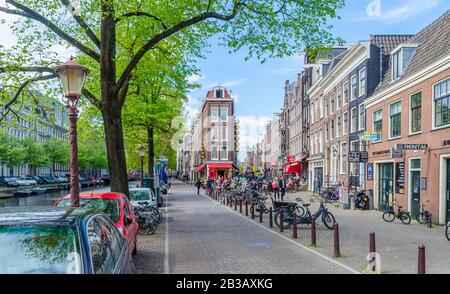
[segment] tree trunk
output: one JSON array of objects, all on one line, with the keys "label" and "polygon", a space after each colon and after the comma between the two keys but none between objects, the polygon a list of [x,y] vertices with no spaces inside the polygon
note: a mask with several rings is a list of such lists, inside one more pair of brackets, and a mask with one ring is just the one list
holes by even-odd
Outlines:
[{"label": "tree trunk", "polygon": [[126,164],[122,125],[121,112],[120,107],[105,107],[102,111],[105,129],[105,138],[107,150],[107,154],[109,169],[111,180],[111,191],[125,193],[127,196],[129,192],[128,186],[127,169]]},{"label": "tree trunk", "polygon": [[147,129],[148,143],[148,171],[149,177],[154,177],[154,162],[155,158],[154,147],[154,132],[153,128],[149,128]]}]

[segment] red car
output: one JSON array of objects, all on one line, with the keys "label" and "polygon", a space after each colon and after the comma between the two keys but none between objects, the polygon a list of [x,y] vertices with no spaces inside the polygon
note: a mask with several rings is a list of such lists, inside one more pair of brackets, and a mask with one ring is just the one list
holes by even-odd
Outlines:
[{"label": "red car", "polygon": [[[87,207],[101,210],[106,214],[114,221],[115,225],[123,235],[128,242],[134,256],[137,252],[137,246],[138,224],[132,207],[128,199],[124,194],[115,192],[84,192],[80,194],[80,207]],[[63,197],[56,202],[54,206],[62,207],[71,206],[70,198],[70,194]]]}]

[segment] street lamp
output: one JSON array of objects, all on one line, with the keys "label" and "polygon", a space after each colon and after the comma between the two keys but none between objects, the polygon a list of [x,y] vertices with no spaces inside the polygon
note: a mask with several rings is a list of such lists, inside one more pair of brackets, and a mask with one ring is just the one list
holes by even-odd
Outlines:
[{"label": "street lamp", "polygon": [[146,151],[145,146],[144,144],[140,144],[138,148],[139,158],[140,156],[141,162],[141,187],[144,187],[144,160]]},{"label": "street lamp", "polygon": [[78,148],[77,141],[77,122],[78,114],[77,105],[80,98],[86,77],[89,73],[89,70],[79,64],[71,57],[70,60],[54,68],[54,72],[58,76],[63,91],[64,101],[69,110],[70,148],[70,193],[72,206],[77,207],[79,206],[79,192],[80,194],[79,179]]}]

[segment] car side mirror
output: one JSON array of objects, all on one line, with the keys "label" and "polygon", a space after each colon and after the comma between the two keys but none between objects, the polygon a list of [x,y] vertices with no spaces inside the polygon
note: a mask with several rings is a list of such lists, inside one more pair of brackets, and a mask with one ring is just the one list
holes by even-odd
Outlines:
[{"label": "car side mirror", "polygon": [[125,224],[128,225],[132,224],[133,222],[133,218],[129,215],[128,214],[125,218]]}]

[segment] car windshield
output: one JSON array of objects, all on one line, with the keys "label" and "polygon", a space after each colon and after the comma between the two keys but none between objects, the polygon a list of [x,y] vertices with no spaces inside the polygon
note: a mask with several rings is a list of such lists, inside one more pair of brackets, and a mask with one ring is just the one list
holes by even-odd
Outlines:
[{"label": "car windshield", "polygon": [[[80,198],[80,207],[93,209],[101,211],[109,216],[114,222],[118,221],[120,217],[119,200],[115,199],[111,199],[89,198]],[[60,207],[67,207],[72,205],[69,199],[64,199],[59,202],[57,206]]]},{"label": "car windshield", "polygon": [[143,190],[139,190],[137,191],[130,191],[130,199],[131,201],[135,201],[150,200],[150,196],[148,191]]},{"label": "car windshield", "polygon": [[53,274],[73,274],[81,272],[81,260],[77,234],[74,228],[66,226],[0,226],[0,274],[26,274],[30,273]]}]

